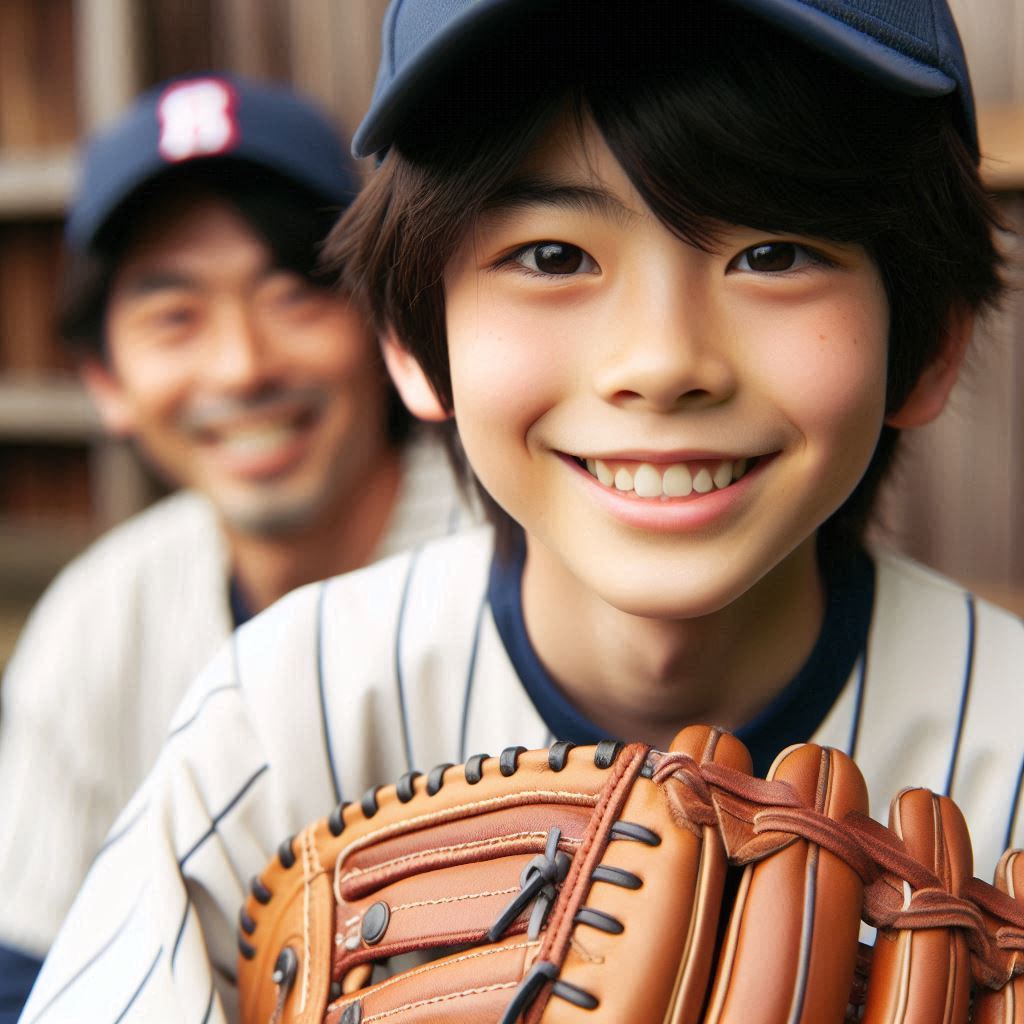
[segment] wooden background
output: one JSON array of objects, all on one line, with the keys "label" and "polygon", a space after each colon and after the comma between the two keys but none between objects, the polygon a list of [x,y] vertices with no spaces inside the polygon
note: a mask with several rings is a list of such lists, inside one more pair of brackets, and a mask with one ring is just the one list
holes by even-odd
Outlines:
[{"label": "wooden background", "polygon": [[[127,514],[150,494],[131,452],[104,439],[41,313],[53,304],[36,298],[51,294],[61,216],[73,179],[73,143],[120,111],[137,90],[175,73],[219,69],[289,82],[320,101],[347,134],[354,130],[370,97],[379,49],[379,24],[387,0],[19,0],[0,0],[0,349],[12,357],[0,365],[0,665],[26,610],[62,560],[87,539]],[[1024,392],[1024,251],[1017,234],[1024,226],[1024,0],[951,0],[970,59],[982,118],[986,176],[997,192],[1007,226],[1004,244],[1013,262],[1012,289],[1003,308],[980,327],[968,370],[940,422],[913,433],[880,505],[876,537],[1024,611],[1024,417],[1019,396]]]}]

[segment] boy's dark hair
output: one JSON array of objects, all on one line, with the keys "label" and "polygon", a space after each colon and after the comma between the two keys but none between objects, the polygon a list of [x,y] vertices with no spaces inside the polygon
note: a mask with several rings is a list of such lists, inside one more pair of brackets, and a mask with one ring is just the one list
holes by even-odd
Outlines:
[{"label": "boy's dark hair", "polygon": [[[500,53],[476,52],[472,68],[455,68],[432,93],[444,92],[443,118],[427,96],[419,113],[412,113],[367,189],[340,220],[325,248],[349,290],[364,301],[379,325],[390,324],[424,369],[443,404],[453,407],[445,338],[444,268],[480,212],[506,188],[523,158],[555,115],[569,102],[579,118],[591,117],[635,187],[659,219],[679,237],[702,248],[714,248],[716,221],[864,245],[879,267],[891,306],[886,411],[899,410],[926,367],[941,353],[945,326],[955,309],[982,310],[999,296],[1001,259],[992,236],[998,220],[961,133],[957,98],[926,99],[893,93],[739,11],[687,2],[684,28],[655,19],[640,26],[626,9],[618,34],[581,39],[587,25],[574,25],[575,38],[524,19],[501,35]],[[857,542],[895,451],[898,432],[886,425],[864,479],[827,524],[825,540]],[[577,39],[572,59],[559,50],[567,37]],[[514,61],[515,53],[530,53],[529,71]]]},{"label": "boy's dark hair", "polygon": [[[106,310],[112,284],[127,250],[143,229],[174,198],[189,194],[213,196],[231,206],[244,221],[270,247],[276,266],[299,274],[318,287],[332,289],[337,281],[320,263],[320,249],[337,217],[337,207],[296,183],[265,168],[236,159],[194,162],[164,172],[135,190],[117,210],[88,249],[71,249],[67,252],[58,301],[58,327],[65,342],[78,354],[106,357],[105,326]],[[413,420],[389,384],[388,435],[394,444],[403,440],[410,431]]]}]

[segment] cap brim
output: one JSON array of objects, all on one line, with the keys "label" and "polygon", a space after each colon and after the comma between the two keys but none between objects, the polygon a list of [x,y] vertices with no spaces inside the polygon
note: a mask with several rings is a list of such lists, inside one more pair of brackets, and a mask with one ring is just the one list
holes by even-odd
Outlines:
[{"label": "cap brim", "polygon": [[[734,5],[760,17],[884,85],[910,95],[939,96],[954,92],[961,83],[940,69],[915,60],[888,47],[876,39],[798,0],[727,0]],[[513,8],[524,6],[524,0],[477,0],[453,19],[415,54],[390,81],[378,86],[367,114],[352,138],[352,153],[358,157],[369,157],[386,149],[392,144],[403,117],[414,103],[419,102],[432,77],[445,70],[473,48],[475,40],[489,32],[493,24]]]}]

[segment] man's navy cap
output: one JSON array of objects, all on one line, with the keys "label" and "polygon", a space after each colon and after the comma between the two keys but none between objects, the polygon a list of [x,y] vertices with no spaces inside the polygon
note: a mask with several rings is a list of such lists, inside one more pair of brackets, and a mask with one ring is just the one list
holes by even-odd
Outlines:
[{"label": "man's navy cap", "polygon": [[175,167],[194,161],[235,160],[266,169],[304,187],[329,204],[347,205],[358,191],[358,175],[332,123],[314,104],[284,86],[259,83],[229,75],[207,74],[170,80],[143,93],[113,125],[95,135],[85,147],[78,187],[65,227],[66,242],[73,248],[88,248],[125,200],[146,183]]},{"label": "man's navy cap", "polygon": [[[976,158],[978,151],[975,111],[965,55],[947,0],[728,0],[739,7],[898,92],[932,98],[957,92],[963,117],[959,130]],[[402,120],[434,75],[455,61],[471,57],[476,43],[492,26],[516,8],[527,8],[532,0],[392,0],[383,21],[381,61],[371,105],[353,140],[353,153],[360,157],[379,154],[390,146]],[[546,11],[556,10],[565,0],[542,0]],[[653,0],[635,0],[637,12]],[[683,5],[690,0],[669,0]]]}]

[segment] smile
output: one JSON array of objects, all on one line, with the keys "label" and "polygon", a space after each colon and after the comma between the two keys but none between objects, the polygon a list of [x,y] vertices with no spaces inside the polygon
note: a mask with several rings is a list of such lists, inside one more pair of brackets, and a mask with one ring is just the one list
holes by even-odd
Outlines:
[{"label": "smile", "polygon": [[726,488],[741,478],[757,464],[758,458],[706,460],[660,464],[645,462],[574,457],[575,461],[607,489],[645,499],[687,498],[693,494],[702,495]]}]

